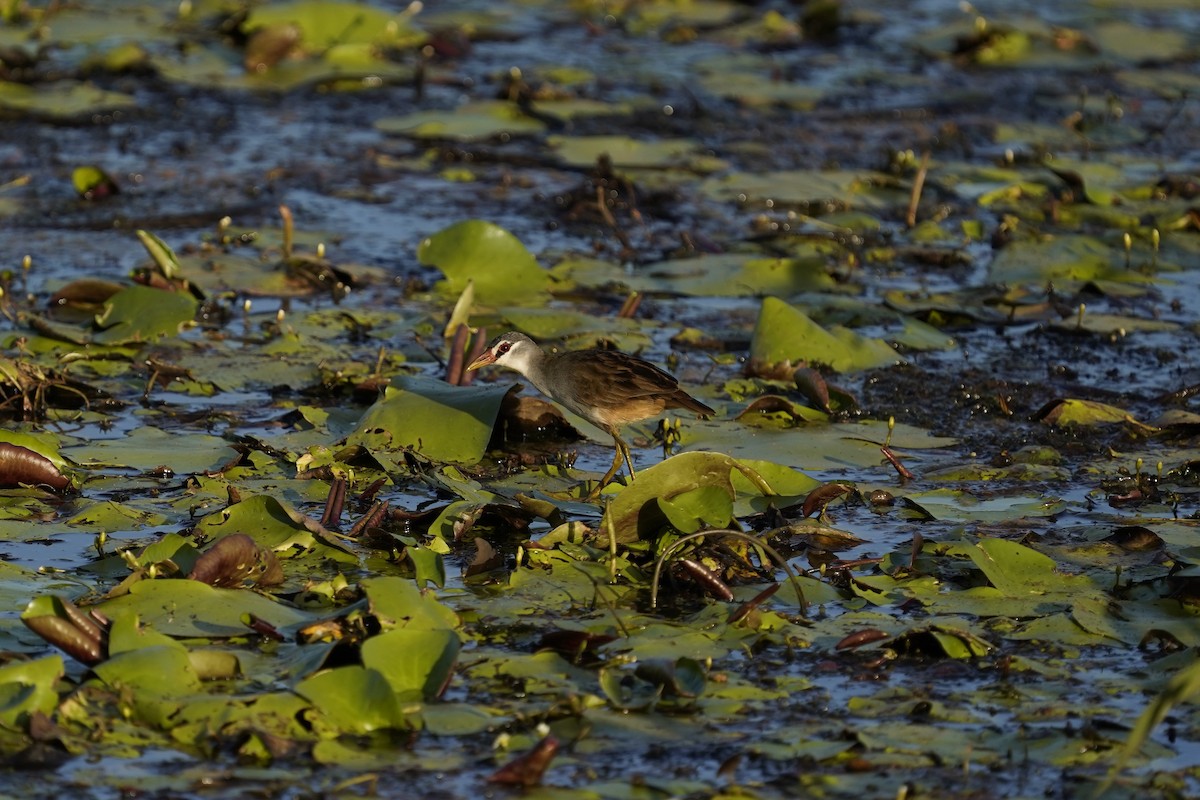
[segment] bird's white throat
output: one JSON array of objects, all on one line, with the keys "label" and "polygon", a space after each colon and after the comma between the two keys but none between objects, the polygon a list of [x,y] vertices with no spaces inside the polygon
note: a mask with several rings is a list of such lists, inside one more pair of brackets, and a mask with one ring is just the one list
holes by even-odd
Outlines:
[{"label": "bird's white throat", "polygon": [[544,354],[534,342],[518,341],[513,343],[509,350],[496,358],[496,364],[514,370],[533,382],[540,389],[542,366]]}]

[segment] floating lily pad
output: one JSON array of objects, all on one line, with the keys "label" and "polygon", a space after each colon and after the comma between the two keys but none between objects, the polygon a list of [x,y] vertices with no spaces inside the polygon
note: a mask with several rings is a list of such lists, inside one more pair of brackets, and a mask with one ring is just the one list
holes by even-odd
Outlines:
[{"label": "floating lily pad", "polygon": [[720,254],[673,260],[646,265],[631,271],[619,265],[590,259],[572,259],[558,264],[554,270],[555,275],[589,286],[620,285],[643,293],[738,297],[772,295],[787,296],[806,291],[834,291],[839,285],[828,269],[832,247],[812,246],[808,252],[785,258],[766,258],[742,254]]},{"label": "floating lily pad", "polygon": [[1124,253],[1095,237],[1089,236],[1065,235],[1046,240],[1015,242],[998,253],[990,267],[990,279],[1002,282],[1034,281],[1039,282],[1070,280],[1077,281],[1110,280],[1121,282],[1145,283],[1149,280],[1146,276],[1126,269],[1123,263]]},{"label": "floating lily pad", "polygon": [[469,220],[452,225],[423,240],[418,248],[418,257],[422,262],[436,267],[446,275],[446,292],[458,296],[471,284],[480,303],[491,305],[537,305],[549,298],[543,293],[548,286],[548,274],[517,238],[500,226],[481,220]]},{"label": "floating lily pad", "polygon": [[296,685],[295,691],[321,712],[322,718],[319,723],[331,737],[346,733],[361,734],[380,729],[402,729],[413,727],[415,723],[404,712],[389,683],[379,671],[362,666],[354,665],[327,670],[305,679]]},{"label": "floating lily pad", "polygon": [[1049,424],[1061,426],[1118,424],[1130,421],[1134,419],[1127,410],[1096,401],[1073,398],[1066,398],[1049,403],[1036,415],[1043,421]]},{"label": "floating lily pad", "polygon": [[142,580],[132,585],[128,594],[106,601],[100,607],[106,615],[114,618],[123,614],[135,614],[142,624],[159,633],[180,638],[207,638],[244,636],[249,633],[247,614],[268,622],[278,629],[312,620],[308,614],[254,592],[235,589],[219,589],[197,581],[182,579]]},{"label": "floating lily pad", "polygon": [[26,112],[50,118],[67,121],[94,114],[136,108],[136,100],[129,95],[100,89],[89,84],[62,81],[54,84],[44,84],[34,87],[0,80],[0,107]]},{"label": "floating lily pad", "polygon": [[197,308],[197,302],[190,294],[179,292],[169,292],[142,286],[133,286],[125,289],[108,299],[102,312],[97,315],[95,322],[98,331],[92,338],[100,344],[121,344],[150,341],[161,337],[178,335],[183,329],[192,325]]},{"label": "floating lily pad", "polygon": [[[639,473],[636,481],[619,492],[607,508],[605,517],[615,528],[618,541],[626,542],[659,534],[670,518],[662,509],[662,503],[668,503],[673,513],[682,523],[694,529],[707,519],[720,517],[724,512],[717,513],[714,503],[720,491],[731,503],[735,493],[730,474],[741,466],[733,459],[721,453],[690,452],[680,454]],[[756,487],[761,494],[763,487]]]},{"label": "floating lily pad", "polygon": [[30,715],[37,712],[48,716],[58,704],[57,682],[63,677],[63,662],[61,656],[53,655],[30,661],[14,661],[0,667],[0,723],[9,728],[22,728],[28,725]]},{"label": "floating lily pad", "polygon": [[367,640],[362,647],[363,666],[377,670],[387,681],[400,701],[432,701],[438,697],[451,677],[460,646],[458,635],[452,631],[430,631],[402,628],[391,630]]},{"label": "floating lily pad", "polygon": [[335,86],[344,85],[348,88],[366,88],[384,81],[403,82],[412,80],[413,69],[408,66],[385,60],[372,49],[352,45],[332,49],[320,58],[289,59],[276,63],[269,69],[246,71],[243,53],[215,41],[187,48],[184,52],[152,53],[149,62],[165,79],[186,85],[209,88],[218,87],[233,90],[288,92],[315,85]]},{"label": "floating lily pad", "polygon": [[863,370],[901,362],[901,357],[883,340],[864,337],[848,329],[836,326],[827,330],[818,325],[800,310],[776,298],[768,297],[763,302],[750,347],[751,358],[764,365],[806,363],[827,365],[840,372]]},{"label": "floating lily pad", "polygon": [[253,32],[264,27],[291,22],[299,27],[306,45],[318,51],[338,45],[361,43],[407,47],[418,45],[425,40],[427,34],[410,25],[411,15],[390,13],[382,9],[357,3],[339,2],[335,0],[297,0],[293,2],[272,3],[252,8],[241,26],[245,32]]},{"label": "floating lily pad", "polygon": [[1188,51],[1187,37],[1183,31],[1176,28],[1153,28],[1123,20],[1114,20],[1097,25],[1090,34],[1104,53],[1134,63],[1149,61],[1158,62],[1171,62]]},{"label": "floating lily pad", "polygon": [[550,136],[546,141],[562,162],[573,166],[586,167],[594,166],[600,157],[607,156],[616,168],[651,168],[688,167],[696,156],[697,144],[691,140],[681,139],[665,139],[643,140],[621,136],[586,136],[580,137]]},{"label": "floating lily pad", "polygon": [[154,427],[147,426],[134,429],[125,438],[100,440],[66,448],[67,454],[77,463],[91,466],[127,467],[147,471],[163,466],[178,474],[198,473],[213,469],[228,461],[233,454],[228,442],[218,437],[194,432],[182,433],[169,433]]},{"label": "floating lily pad", "polygon": [[774,173],[736,173],[725,174],[705,180],[701,187],[704,193],[716,199],[758,204],[770,201],[771,205],[800,207],[815,215],[835,210],[858,209],[877,211],[907,203],[908,193],[894,185],[894,181],[882,175],[865,172],[801,170],[782,170]]},{"label": "floating lily pad", "polygon": [[388,117],[376,121],[375,127],[385,133],[421,139],[445,139],[471,141],[504,136],[538,134],[546,128],[543,122],[527,114],[512,102],[498,101],[471,102],[445,110],[418,111],[398,117]]},{"label": "floating lily pad", "polygon": [[412,376],[402,376],[395,379],[381,398],[363,416],[354,432],[347,438],[348,444],[360,444],[372,450],[384,449],[395,450],[411,449],[425,457],[439,462],[476,463],[485,452],[503,400],[512,387],[508,384],[495,384],[469,387],[458,387],[436,380]]},{"label": "floating lily pad", "polygon": [[707,93],[747,106],[779,106],[797,109],[810,109],[827,94],[828,90],[807,80],[783,77],[778,74],[778,61],[769,56],[740,52],[732,55],[702,60],[694,66],[700,74],[700,82]]}]

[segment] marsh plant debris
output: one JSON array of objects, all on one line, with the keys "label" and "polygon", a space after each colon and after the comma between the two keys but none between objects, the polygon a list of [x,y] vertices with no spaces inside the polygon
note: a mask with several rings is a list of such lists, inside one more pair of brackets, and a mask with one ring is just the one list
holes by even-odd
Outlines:
[{"label": "marsh plant debris", "polygon": [[[1200,168],[1195,142],[1200,12],[1193,3],[746,2],[198,2],[0,0],[0,757],[7,791],[23,797],[241,796],[816,797],[840,798],[1189,797],[1200,795],[1200,540],[1197,536]],[[514,329],[561,351],[596,346],[636,354],[673,374],[714,416],[649,419],[624,431],[637,470],[587,499],[612,455],[607,435],[497,371],[465,372],[490,337]]]}]

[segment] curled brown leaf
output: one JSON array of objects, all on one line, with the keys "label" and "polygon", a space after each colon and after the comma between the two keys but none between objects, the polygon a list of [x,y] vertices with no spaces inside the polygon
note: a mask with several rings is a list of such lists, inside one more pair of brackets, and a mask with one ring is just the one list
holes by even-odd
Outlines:
[{"label": "curled brown leaf", "polygon": [[488,777],[488,782],[517,786],[531,787],[540,784],[546,770],[557,753],[560,745],[559,740],[552,735],[548,735],[529,751],[516,757]]},{"label": "curled brown leaf", "polygon": [[50,459],[26,447],[9,443],[0,443],[0,488],[14,488],[20,486],[46,486],[57,491],[63,491],[70,486],[70,480],[60,472]]}]

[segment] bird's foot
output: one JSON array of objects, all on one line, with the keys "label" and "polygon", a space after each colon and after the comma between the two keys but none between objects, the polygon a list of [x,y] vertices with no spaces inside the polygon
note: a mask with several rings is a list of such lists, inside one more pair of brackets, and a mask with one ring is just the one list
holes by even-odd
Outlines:
[{"label": "bird's foot", "polygon": [[628,477],[623,483],[613,478],[594,482],[588,493],[584,498],[584,502],[594,502],[599,499],[600,494],[604,491],[605,488],[615,483],[626,486],[633,483],[633,477]]}]

